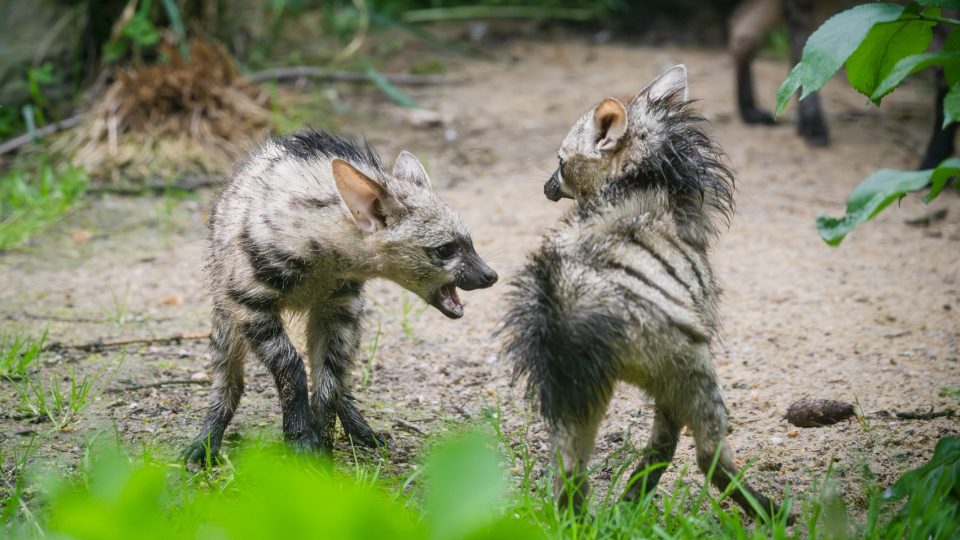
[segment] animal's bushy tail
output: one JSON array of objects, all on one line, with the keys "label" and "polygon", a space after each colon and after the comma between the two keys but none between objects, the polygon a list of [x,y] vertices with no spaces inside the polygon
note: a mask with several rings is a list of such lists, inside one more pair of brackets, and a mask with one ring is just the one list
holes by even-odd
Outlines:
[{"label": "animal's bushy tail", "polygon": [[510,305],[497,333],[505,337],[504,354],[513,361],[513,381],[525,379],[527,396],[537,404],[542,415],[553,424],[585,421],[608,400],[615,381],[618,368],[617,349],[624,341],[627,324],[624,310],[616,300],[605,296],[598,278],[582,266],[566,264],[561,253],[547,242],[531,259],[513,282],[508,297]]}]

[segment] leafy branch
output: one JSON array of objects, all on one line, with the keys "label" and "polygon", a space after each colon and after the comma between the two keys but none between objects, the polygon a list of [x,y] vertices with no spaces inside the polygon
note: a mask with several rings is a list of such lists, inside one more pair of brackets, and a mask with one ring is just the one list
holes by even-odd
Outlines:
[{"label": "leafy branch", "polygon": [[[911,2],[905,6],[889,3],[874,3],[857,6],[836,15],[828,20],[812,34],[805,45],[801,60],[791,71],[778,90],[776,112],[777,116],[784,111],[793,95],[799,92],[801,100],[823,87],[841,67],[845,67],[848,83],[878,106],[884,97],[893,91],[910,75],[934,66],[942,67],[948,90],[943,101],[943,128],[960,120],[960,32],[953,28],[940,51],[928,51],[933,37],[933,28],[938,25],[960,27],[960,20],[941,16],[940,5],[951,3],[944,0]],[[930,189],[923,202],[928,203],[938,196],[950,179],[960,174],[960,159],[949,158],[933,169],[918,171],[884,169],[871,175],[860,183],[849,196],[845,215],[839,218],[819,216],[816,221],[819,234],[829,245],[838,246],[846,234],[872,218],[893,202],[910,193]]]}]

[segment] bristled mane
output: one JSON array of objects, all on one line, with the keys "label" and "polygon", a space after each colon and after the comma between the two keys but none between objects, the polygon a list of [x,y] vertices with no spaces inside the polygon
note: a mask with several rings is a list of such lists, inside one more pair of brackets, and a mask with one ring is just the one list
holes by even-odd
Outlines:
[{"label": "bristled mane", "polygon": [[621,176],[610,181],[598,196],[578,203],[578,215],[585,217],[639,192],[653,190],[664,190],[678,222],[699,227],[711,237],[718,233],[718,220],[729,225],[734,209],[733,191],[734,187],[733,171],[723,163],[725,153],[703,132],[702,125],[708,121],[691,107],[692,101],[677,100],[675,94],[669,94],[646,105],[650,114],[658,115],[663,124],[666,137],[659,150],[642,162],[628,164]]}]

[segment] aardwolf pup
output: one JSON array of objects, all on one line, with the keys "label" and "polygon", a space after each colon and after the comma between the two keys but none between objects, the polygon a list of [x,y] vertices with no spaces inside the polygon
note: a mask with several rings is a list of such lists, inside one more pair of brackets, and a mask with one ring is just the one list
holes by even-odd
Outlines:
[{"label": "aardwolf pup", "polygon": [[[498,276],[475,252],[469,232],[457,213],[435,195],[423,166],[412,154],[402,151],[390,173],[367,143],[314,131],[268,141],[248,162],[239,167],[214,204],[209,223],[206,269],[213,301],[211,342],[213,380],[212,401],[198,438],[184,452],[186,460],[201,463],[218,452],[226,427],[232,418],[244,388],[243,360],[251,350],[272,374],[279,393],[285,440],[304,450],[331,450],[338,416],[346,434],[359,444],[373,447],[383,442],[360,414],[349,388],[349,371],[360,342],[364,283],[371,278],[387,278],[413,292],[451,319],[462,317],[464,308],[456,291],[490,287]],[[313,391],[308,401],[307,377],[303,362],[285,332],[281,317],[284,311],[307,313],[307,345]]]},{"label": "aardwolf pup", "polygon": [[[727,222],[733,210],[731,171],[723,165],[721,152],[700,128],[703,118],[689,108],[685,67],[679,65],[666,71],[625,105],[613,98],[605,99],[576,122],[559,149],[559,167],[543,188],[550,201],[565,197],[577,200],[559,228],[545,238],[511,286],[510,307],[499,331],[505,335],[505,354],[514,361],[514,379],[525,379],[528,396],[536,402],[551,431],[554,451],[566,477],[575,481],[572,503],[579,508],[588,491],[585,467],[616,382],[622,380],[643,389],[655,402],[653,433],[623,498],[636,499],[655,487],[663,469],[655,469],[645,479],[637,475],[650,465],[672,460],[682,426],[690,426],[695,437],[698,466],[707,473],[716,455],[720,458],[711,480],[724,490],[738,472],[726,443],[727,413],[711,360],[711,345],[717,333],[719,288],[706,255],[718,231],[718,222]],[[772,509],[769,499],[742,484],[766,511]],[[733,498],[750,513],[755,512],[741,491],[734,491]],[[555,487],[561,504],[567,504],[560,480]]]}]

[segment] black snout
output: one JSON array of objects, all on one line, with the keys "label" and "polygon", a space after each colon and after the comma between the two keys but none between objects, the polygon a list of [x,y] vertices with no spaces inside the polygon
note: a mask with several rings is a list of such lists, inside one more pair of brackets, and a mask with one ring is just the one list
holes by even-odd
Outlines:
[{"label": "black snout", "polygon": [[463,270],[457,283],[458,287],[466,291],[478,289],[487,288],[495,284],[498,280],[498,274],[477,256],[473,256],[471,260],[465,263]]},{"label": "black snout", "polygon": [[489,287],[495,284],[498,280],[498,274],[493,270],[488,268],[488,272],[485,273],[482,277],[483,283],[483,287]]},{"label": "black snout", "polygon": [[561,190],[559,168],[558,168],[547,181],[544,186],[544,194],[550,201],[557,202],[563,197]]}]

